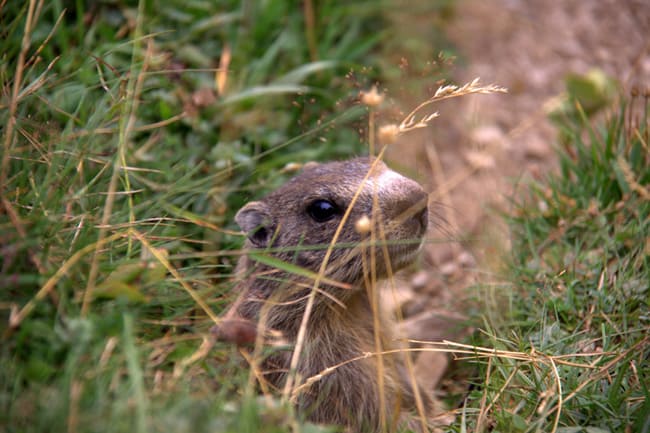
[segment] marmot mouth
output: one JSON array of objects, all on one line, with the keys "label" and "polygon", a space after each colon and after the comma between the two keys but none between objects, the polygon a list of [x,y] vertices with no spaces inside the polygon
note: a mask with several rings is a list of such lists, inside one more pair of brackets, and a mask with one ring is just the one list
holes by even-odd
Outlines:
[{"label": "marmot mouth", "polygon": [[423,236],[426,231],[428,227],[429,219],[428,207],[425,206],[425,207],[418,212],[413,218],[414,219],[420,224],[420,230],[417,235],[419,237]]},{"label": "marmot mouth", "polygon": [[[419,252],[423,244],[423,238],[419,238],[404,240],[389,240],[385,242],[377,241],[373,248],[365,247],[360,247],[364,251],[365,271],[368,274],[370,264],[372,259],[371,256],[374,255],[374,263],[375,271],[379,277],[385,277],[400,270],[405,267],[414,262],[416,256]],[[386,260],[385,253],[388,253],[389,264]]]},{"label": "marmot mouth", "polygon": [[414,262],[416,256],[422,247],[423,243],[423,239],[419,239],[418,243],[412,242],[392,245],[388,250],[391,262],[392,270],[396,271]]}]

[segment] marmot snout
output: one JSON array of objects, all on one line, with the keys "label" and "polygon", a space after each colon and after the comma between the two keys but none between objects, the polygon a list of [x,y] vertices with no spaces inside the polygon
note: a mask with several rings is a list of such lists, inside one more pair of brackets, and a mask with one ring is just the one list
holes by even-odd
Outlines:
[{"label": "marmot snout", "polygon": [[[375,320],[369,294],[376,288],[369,285],[373,271],[377,278],[385,277],[411,263],[420,247],[428,225],[427,194],[418,183],[391,170],[381,161],[361,158],[310,167],[261,200],[248,203],[236,214],[236,221],[247,235],[246,248],[260,250],[281,260],[318,274],[329,247],[331,251],[325,270],[325,283],[320,283],[308,324],[304,348],[297,369],[303,381],[337,365],[341,365],[315,382],[298,396],[297,407],[311,421],[343,425],[354,431],[380,431],[380,412],[384,411],[388,420],[400,419],[399,407],[414,411],[415,392],[420,392],[425,408],[430,408],[430,400],[417,389],[413,390],[400,355],[385,357],[380,370],[375,357],[362,357],[366,353],[391,349],[392,339],[389,320],[382,316]],[[285,339],[294,344],[301,324],[308,296],[312,289],[313,279],[270,266],[245,255],[237,265],[243,279],[238,285],[239,297],[224,318],[258,323],[258,328],[281,331]],[[291,351],[277,351],[263,361],[266,379],[272,384],[282,388],[290,365]],[[360,230],[356,224],[362,217],[369,221],[368,230]],[[219,338],[228,334],[216,326],[215,333]],[[378,374],[383,374],[383,389],[379,389]],[[377,347],[377,335],[381,336],[381,347]],[[338,236],[334,246],[330,247],[336,232]],[[363,358],[353,362],[344,362],[355,358]]]}]

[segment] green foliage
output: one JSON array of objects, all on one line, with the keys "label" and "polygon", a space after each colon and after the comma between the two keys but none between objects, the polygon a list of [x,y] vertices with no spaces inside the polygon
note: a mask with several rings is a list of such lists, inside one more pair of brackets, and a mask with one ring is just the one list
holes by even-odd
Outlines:
[{"label": "green foliage", "polygon": [[565,79],[566,91],[565,95],[559,99],[559,103],[551,112],[549,117],[558,127],[560,131],[560,137],[563,142],[570,142],[575,134],[576,128],[583,127],[582,116],[592,117],[602,110],[613,105],[617,94],[618,82],[599,69],[595,68],[583,75],[577,74],[568,74]]},{"label": "green foliage", "polygon": [[[356,133],[367,112],[355,103],[359,89],[378,79],[373,51],[384,35],[381,15],[375,2],[316,3],[313,24],[306,21],[302,1],[118,0],[105,2],[58,0],[0,3],[1,140],[0,205],[0,363],[0,431],[288,431],[287,421],[300,424],[291,410],[242,392],[249,379],[234,348],[219,345],[207,351],[208,311],[218,313],[229,300],[227,296],[241,238],[233,232],[232,214],[253,194],[258,195],[278,185],[289,175],[281,169],[289,162],[343,157],[363,152],[362,140]],[[326,431],[305,424],[304,431]],[[304,41],[311,36],[314,50]]]},{"label": "green foliage", "polygon": [[[624,107],[601,127],[594,127],[584,114],[573,124],[566,124],[564,130],[569,140],[560,155],[560,173],[551,176],[544,184],[533,185],[529,198],[520,203],[512,220],[513,240],[512,261],[509,268],[511,288],[493,297],[508,310],[489,304],[485,320],[487,332],[477,343],[484,346],[533,354],[545,354],[540,361],[523,362],[503,357],[479,366],[484,381],[471,396],[472,403],[479,407],[482,397],[491,406],[490,421],[496,431],[530,432],[534,431],[597,432],[647,431],[650,372],[650,339],[650,258],[650,202],[648,195],[650,180],[647,113],[629,112]],[[631,128],[629,120],[634,116],[640,126]],[[556,360],[555,365],[550,363],[548,356]]]}]

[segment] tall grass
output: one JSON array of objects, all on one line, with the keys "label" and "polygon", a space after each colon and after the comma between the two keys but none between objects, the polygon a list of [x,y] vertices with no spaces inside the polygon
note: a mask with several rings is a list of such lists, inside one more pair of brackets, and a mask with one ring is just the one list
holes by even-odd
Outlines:
[{"label": "tall grass", "polygon": [[648,146],[648,99],[637,97],[611,114],[606,122],[596,123],[589,120],[578,103],[576,116],[561,121],[564,146],[560,151],[560,171],[532,187],[529,196],[518,204],[511,222],[513,246],[508,271],[510,285],[484,290],[483,332],[476,341],[479,345],[525,354],[523,358],[509,354],[485,358],[479,363],[476,387],[464,403],[465,428],[470,431],[555,432],[650,432],[650,276],[649,246],[650,232],[650,150]]},{"label": "tall grass", "polygon": [[[377,6],[368,3],[314,5],[310,12],[299,2],[118,1],[106,2],[33,1],[0,3],[0,78],[3,83],[0,110],[2,129],[0,240],[0,321],[1,325],[0,424],[5,431],[286,431],[292,411],[254,398],[234,398],[249,380],[228,345],[213,347],[206,336],[211,320],[229,300],[228,293],[241,239],[231,222],[233,213],[254,193],[274,188],[289,175],[283,169],[289,162],[340,157],[363,149],[356,129],[366,110],[355,105],[359,87],[374,79],[372,50],[383,36]],[[306,34],[315,44],[301,44]]]}]

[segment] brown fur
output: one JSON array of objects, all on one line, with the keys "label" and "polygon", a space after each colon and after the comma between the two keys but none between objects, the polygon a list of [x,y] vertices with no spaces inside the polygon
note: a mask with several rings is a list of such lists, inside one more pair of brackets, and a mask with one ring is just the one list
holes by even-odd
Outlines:
[{"label": "brown fur", "polygon": [[[248,235],[246,247],[250,249],[267,249],[274,257],[318,273],[334,234],[360,185],[362,189],[336,244],[347,248],[333,248],[324,277],[347,284],[349,289],[321,283],[307,327],[305,342],[297,369],[303,381],[331,367],[376,350],[374,322],[370,273],[373,268],[377,278],[382,278],[412,262],[427,227],[427,195],[416,182],[396,174],[378,160],[371,172],[372,161],[366,158],[312,166],[260,201],[249,203],[238,212],[235,220]],[[312,422],[345,425],[351,432],[382,430],[380,412],[385,414],[389,429],[397,424],[402,412],[399,407],[415,412],[415,398],[400,355],[382,356],[385,406],[380,408],[377,357],[371,356],[344,364],[322,377],[300,393],[297,400],[298,410]],[[313,280],[284,272],[244,256],[237,265],[244,278],[237,288],[241,295],[224,317],[261,322],[258,328],[278,330],[293,345],[296,340]],[[268,381],[280,389],[287,378],[292,350],[277,350],[262,363]],[[385,238],[393,243],[383,247],[360,246],[371,235],[358,233],[354,223],[364,215],[371,218],[375,239]],[[335,206],[336,214],[326,221],[316,221],[309,208],[318,200],[325,200]],[[392,339],[389,320],[380,316],[381,350],[391,349]],[[430,408],[430,400],[420,391],[426,409]],[[387,248],[389,260],[383,254]],[[316,249],[300,249],[311,246]]]}]

